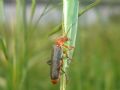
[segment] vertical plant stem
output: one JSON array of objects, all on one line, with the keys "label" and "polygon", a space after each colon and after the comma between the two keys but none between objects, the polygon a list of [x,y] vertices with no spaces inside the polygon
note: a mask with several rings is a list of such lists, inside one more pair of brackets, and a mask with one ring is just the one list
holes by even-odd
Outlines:
[{"label": "vertical plant stem", "polygon": [[[3,21],[4,21],[5,18],[4,15],[5,17],[4,12],[4,2],[3,1],[5,0],[0,0],[0,22]],[[3,23],[4,22],[2,22],[2,23]]]},{"label": "vertical plant stem", "polygon": [[32,0],[31,13],[30,20],[30,22],[31,24],[35,13],[36,7],[36,0]]},{"label": "vertical plant stem", "polygon": [[[77,30],[78,16],[79,3],[78,0],[63,0],[63,22],[64,20],[63,25],[63,29],[65,32],[66,34],[68,31],[67,37],[70,38],[70,41],[66,43],[67,46],[71,46],[75,47],[75,45]],[[66,90],[66,81],[67,83],[66,79],[66,75],[64,73],[61,77],[60,86],[60,90]],[[63,66],[63,70],[66,72],[67,72],[68,62],[65,58],[63,61],[64,62]],[[72,51],[68,52],[70,58],[72,58],[74,50],[70,50]],[[63,33],[64,35],[64,32]]]},{"label": "vertical plant stem", "polygon": [[20,63],[20,70],[22,73],[21,72],[21,77],[19,78],[21,78],[19,86],[19,90],[22,90],[24,88],[27,90],[29,90],[29,73],[27,72],[28,64],[28,29],[27,25],[26,10],[26,3],[27,5],[26,0],[21,0],[20,2],[21,6],[20,4],[21,8],[21,12],[20,13],[21,17],[21,21],[18,20],[18,21],[20,24],[20,28],[17,29],[20,29],[21,27],[22,31],[21,31],[23,35],[23,45],[24,43],[23,47],[24,51],[23,49],[23,63],[20,62],[19,65]]},{"label": "vertical plant stem", "polygon": [[[27,46],[27,25],[26,10],[26,0],[16,0],[16,11],[17,9],[16,13],[17,17],[18,17],[20,18],[16,18],[16,25],[17,23],[16,27],[17,25],[15,32],[15,43],[16,49],[15,47],[16,53],[16,58],[17,62],[16,60],[17,68],[16,70],[17,74],[17,80],[19,81],[17,81],[19,85],[18,84],[17,90],[23,90],[23,87],[25,83],[23,82],[26,81],[22,79],[27,79],[23,77],[24,75],[24,71],[26,71],[27,64],[28,60],[28,53],[27,55],[28,51],[27,53],[28,48],[26,48]],[[27,81],[25,87],[28,88],[28,83]],[[27,88],[26,90],[28,90]]]},{"label": "vertical plant stem", "polygon": [[[16,0],[16,24],[15,37],[15,52],[16,56],[15,59],[16,57],[16,62],[13,64],[17,64],[16,68],[15,66],[16,70],[16,76],[17,82],[14,82],[19,84],[15,86],[19,87],[17,86],[20,84],[18,83],[20,80],[21,71],[20,67],[21,67],[19,56],[19,50],[20,46],[19,43],[20,45],[19,41],[21,41],[19,39],[20,35],[19,37],[20,33],[20,29],[22,32],[22,25],[21,27],[22,19],[22,11],[21,7],[22,9],[21,4],[21,0]],[[20,18],[17,18],[18,17]],[[21,52],[21,54],[22,54],[22,53]],[[14,72],[14,74],[15,74],[15,73]],[[17,87],[17,89],[18,89],[18,88]]]},{"label": "vertical plant stem", "polygon": [[[29,72],[27,71],[28,65],[28,57],[29,59],[28,55],[29,51],[28,53],[28,31],[27,27],[28,29],[27,24],[27,20],[24,19],[25,17],[26,19],[26,4],[27,4],[25,0],[23,0],[23,8],[24,6],[23,10],[23,20],[24,26],[23,25],[24,31],[24,62],[23,71],[22,78],[25,79],[25,89],[28,90],[29,90]],[[28,76],[23,76],[26,75]],[[23,83],[24,83],[24,82],[23,81]]]}]

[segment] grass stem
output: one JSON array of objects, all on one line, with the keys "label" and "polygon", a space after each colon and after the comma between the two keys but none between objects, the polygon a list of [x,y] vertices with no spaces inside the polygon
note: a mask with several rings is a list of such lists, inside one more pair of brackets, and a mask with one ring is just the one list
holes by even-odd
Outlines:
[{"label": "grass stem", "polygon": [[[63,30],[63,36],[65,31],[66,34],[68,31],[67,37],[71,39],[68,43],[65,44],[69,47],[70,46],[71,46],[75,47],[75,43],[77,31],[78,14],[79,4],[78,0],[63,0],[63,28],[64,32]],[[66,83],[67,85],[66,77],[65,73],[61,76],[60,86],[60,90],[66,90]],[[63,61],[63,68],[64,72],[68,72],[67,71],[68,63],[68,59],[65,58]],[[69,55],[71,59],[72,58],[74,50],[69,51],[71,52],[68,51],[68,57]]]}]

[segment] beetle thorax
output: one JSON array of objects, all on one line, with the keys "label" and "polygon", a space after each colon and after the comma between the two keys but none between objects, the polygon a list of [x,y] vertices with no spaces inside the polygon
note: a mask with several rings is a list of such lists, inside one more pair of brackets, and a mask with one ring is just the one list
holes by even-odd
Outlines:
[{"label": "beetle thorax", "polygon": [[59,47],[61,47],[67,40],[68,42],[68,38],[66,37],[60,37],[62,38],[58,38],[56,41],[56,45]]}]

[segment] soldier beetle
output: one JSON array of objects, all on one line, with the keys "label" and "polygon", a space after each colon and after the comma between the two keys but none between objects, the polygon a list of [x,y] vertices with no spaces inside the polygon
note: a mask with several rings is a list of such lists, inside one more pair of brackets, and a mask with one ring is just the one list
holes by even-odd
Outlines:
[{"label": "soldier beetle", "polygon": [[70,40],[67,36],[67,33],[70,31],[68,29],[68,32],[67,31],[66,35],[63,36],[57,39],[56,38],[55,45],[53,47],[52,58],[51,59],[53,60],[48,61],[48,64],[51,65],[50,72],[51,81],[53,84],[57,84],[59,81],[61,73],[63,72],[66,73],[62,70],[63,64],[63,58],[65,54],[65,58],[66,57],[70,59],[67,53],[67,50],[64,50],[63,47],[69,49],[70,50],[74,48],[75,47],[65,45],[65,41],[66,42]]},{"label": "soldier beetle", "polygon": [[61,47],[57,47],[55,44],[53,47],[52,58],[51,59],[53,60],[47,62],[51,65],[50,72],[51,81],[54,85],[55,84],[59,81],[62,67],[63,63],[62,56],[62,51]]},{"label": "soldier beetle", "polygon": [[[50,78],[51,78],[51,81],[53,84],[57,84],[59,82],[60,79],[60,76],[62,73],[65,73],[62,68],[63,67],[63,54],[64,54],[64,52],[63,49],[60,46],[55,45],[53,46],[53,51],[52,51],[52,58],[51,58],[52,60],[48,61],[49,66],[50,65],[51,67],[50,67]],[[67,55],[67,54],[66,54]],[[67,57],[68,57],[68,56]]]}]

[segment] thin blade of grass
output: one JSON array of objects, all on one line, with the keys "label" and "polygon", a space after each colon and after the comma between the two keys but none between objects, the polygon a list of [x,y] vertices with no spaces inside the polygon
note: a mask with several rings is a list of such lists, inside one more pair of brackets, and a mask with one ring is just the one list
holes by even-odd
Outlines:
[{"label": "thin blade of grass", "polygon": [[46,5],[44,9],[40,15],[35,23],[35,26],[34,26],[36,29],[42,17],[46,14],[47,14],[48,10],[48,8],[51,1],[52,3],[52,0],[49,0],[49,1]]},{"label": "thin blade of grass", "polygon": [[31,12],[30,16],[31,14],[30,18],[30,22],[31,24],[35,13],[36,7],[36,0],[32,0],[31,11]]},{"label": "thin blade of grass", "polygon": [[5,21],[4,8],[4,0],[0,0],[0,22],[4,23],[3,22]]},{"label": "thin blade of grass", "polygon": [[[97,0],[91,4],[87,6],[83,9],[79,11],[78,16],[79,17],[92,8],[99,4],[101,0]],[[53,30],[48,36],[49,36],[55,33],[60,31],[61,29],[62,31],[61,27],[62,29],[62,24],[60,24],[56,26]]]},{"label": "thin blade of grass", "polygon": [[[75,44],[76,36],[77,32],[77,28],[78,16],[78,8],[79,4],[78,0],[72,0],[66,1],[68,0],[63,0],[63,22],[64,20],[63,25],[64,25],[63,28],[63,36],[64,34],[64,33],[68,33],[67,36],[67,37],[71,39],[68,43],[66,43],[68,47],[71,46],[73,46],[74,48]],[[66,77],[64,73],[61,77],[60,84],[60,90],[66,90]],[[69,59],[63,59],[63,64],[64,62],[63,67],[64,72],[67,72],[68,62],[67,60]],[[70,56],[70,59],[72,57],[73,53],[74,50],[71,51],[66,53],[68,53],[68,56]],[[70,29],[69,31],[69,27],[71,27]],[[72,28],[71,26],[72,24]]]},{"label": "thin blade of grass", "polygon": [[8,59],[7,48],[5,44],[5,40],[1,37],[0,38],[0,48],[3,52],[6,58],[7,61]]}]

